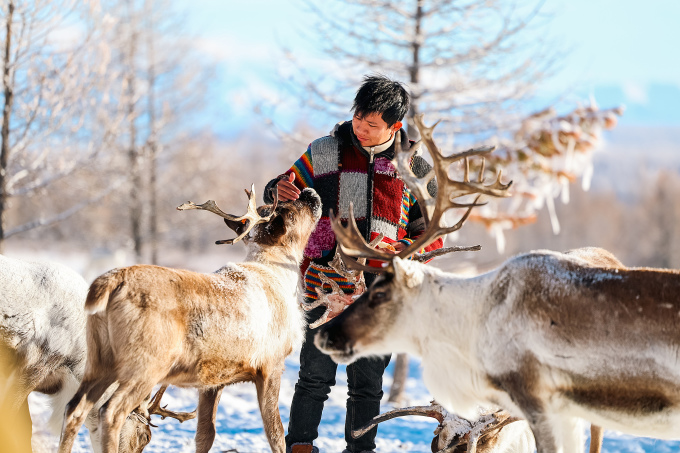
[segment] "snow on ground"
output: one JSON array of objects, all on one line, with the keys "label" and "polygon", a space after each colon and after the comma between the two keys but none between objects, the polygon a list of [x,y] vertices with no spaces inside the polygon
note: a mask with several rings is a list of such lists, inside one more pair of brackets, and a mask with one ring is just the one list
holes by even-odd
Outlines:
[{"label": "snow on ground", "polygon": [[[224,389],[217,417],[217,436],[211,452],[258,453],[270,451],[262,425],[253,384],[238,384]],[[395,453],[402,452],[429,453],[434,430],[437,424],[434,419],[412,416],[394,419],[380,424],[377,440],[377,451],[381,453]],[[345,402],[347,389],[345,367],[339,366],[337,381],[325,406],[322,422],[319,431],[320,436],[315,443],[323,453],[339,453],[345,448],[344,437]],[[173,419],[162,420],[155,416],[153,422],[159,426],[152,431],[152,439],[145,452],[154,453],[169,452],[188,453],[194,451],[193,444],[196,421],[191,420],[181,424]],[[629,436],[607,430],[602,451],[612,453],[677,453],[680,449],[680,441],[667,441]],[[43,396],[32,394],[29,401],[34,422],[34,447],[36,451],[50,452],[55,450],[59,438],[46,432],[44,426],[50,412]],[[279,406],[284,426],[286,429],[294,386],[299,368],[298,357],[294,353],[287,361],[281,387]],[[171,410],[191,411],[197,406],[197,391],[171,387],[166,393],[162,401]],[[431,398],[421,381],[418,361],[411,359],[410,379],[407,383],[408,405],[426,405]],[[84,427],[80,432],[73,453],[91,452],[87,431]],[[392,365],[385,374],[384,385],[385,395],[381,412],[393,409],[386,401],[390,386]]]},{"label": "snow on ground", "polygon": [[[253,384],[238,384],[226,388],[222,394],[217,417],[217,436],[211,452],[256,453],[270,451],[262,425]],[[48,252],[38,246],[28,247],[26,243],[16,246],[16,242],[9,244],[6,255],[28,260],[49,260],[62,262],[85,275],[87,280],[113,267],[131,264],[128,257],[115,252],[99,251],[78,254],[67,247],[62,250],[54,249]],[[436,424],[434,419],[411,416],[390,420],[379,425],[376,450],[381,453],[413,452],[428,453]],[[322,453],[339,453],[345,448],[344,437],[345,402],[347,389],[345,367],[339,365],[337,381],[326,404],[316,443]],[[152,439],[145,452],[153,453],[178,452],[192,452],[196,421],[191,420],[181,424],[173,419],[162,420],[155,416],[153,423],[159,426],[152,431]],[[680,451],[680,441],[667,441],[635,437],[606,430],[603,448],[604,453],[675,453]],[[214,271],[228,261],[239,261],[244,257],[243,248],[218,248],[214,253],[187,260],[186,253],[168,257],[168,265],[204,272]],[[47,431],[46,424],[50,411],[45,396],[34,393],[28,398],[34,425],[34,450],[39,453],[56,451],[58,436]],[[284,427],[287,427],[290,405],[299,368],[298,353],[293,353],[286,362],[286,369],[282,381],[279,405]],[[419,361],[411,359],[410,377],[407,383],[408,405],[427,405],[431,398],[420,377]],[[197,405],[197,394],[195,390],[170,387],[162,400],[172,411],[192,411]],[[91,451],[87,430],[83,427],[72,452],[82,453]],[[385,374],[384,385],[385,397],[380,411],[384,412],[393,409],[386,401],[391,381],[392,363]]]}]

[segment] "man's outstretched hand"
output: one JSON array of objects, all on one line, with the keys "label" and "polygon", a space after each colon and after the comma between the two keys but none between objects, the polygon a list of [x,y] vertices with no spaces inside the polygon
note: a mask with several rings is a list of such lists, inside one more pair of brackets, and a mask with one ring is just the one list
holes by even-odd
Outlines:
[{"label": "man's outstretched hand", "polygon": [[401,242],[395,242],[389,243],[385,242],[381,242],[376,245],[376,248],[385,251],[389,253],[396,254],[400,252],[406,248],[405,244]]},{"label": "man's outstretched hand", "polygon": [[300,190],[293,184],[295,178],[295,174],[291,173],[287,179],[282,179],[277,183],[278,197],[279,201],[289,201],[298,199],[300,194]]}]

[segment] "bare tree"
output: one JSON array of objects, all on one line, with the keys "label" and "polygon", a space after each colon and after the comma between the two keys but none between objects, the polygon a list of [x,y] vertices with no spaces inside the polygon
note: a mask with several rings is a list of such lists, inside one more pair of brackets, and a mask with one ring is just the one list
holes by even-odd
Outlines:
[{"label": "bare tree", "polygon": [[131,227],[131,234],[134,246],[134,250],[137,261],[141,261],[143,240],[142,235],[142,214],[143,206],[142,197],[143,193],[141,161],[142,157],[137,142],[138,131],[137,126],[137,103],[138,99],[137,88],[139,77],[137,73],[137,57],[139,41],[139,28],[137,24],[139,17],[135,10],[134,0],[126,0],[126,16],[127,36],[126,45],[127,49],[123,51],[125,72],[124,83],[127,89],[126,103],[128,110],[127,120],[129,128],[128,160],[130,176],[129,193],[130,200],[129,207]]},{"label": "bare tree", "polygon": [[188,36],[181,33],[181,16],[168,0],[126,0],[112,2],[110,13],[125,19],[111,38],[115,45],[126,91],[123,101],[128,108],[127,123],[127,133],[119,138],[119,147],[127,153],[128,195],[130,233],[137,262],[142,261],[147,251],[153,264],[158,262],[158,250],[159,232],[157,187],[162,164],[161,155],[164,151],[174,151],[183,140],[195,133],[200,126],[193,118],[204,103],[206,81],[211,72],[211,64],[199,60]]},{"label": "bare tree", "polygon": [[177,34],[182,28],[183,14],[173,9],[171,0],[145,0],[145,24],[146,44],[145,48],[147,91],[146,132],[145,153],[148,163],[148,240],[150,247],[151,262],[157,265],[159,260],[160,224],[160,210],[159,189],[160,174],[167,166],[168,162],[184,151],[187,143],[202,135],[205,125],[196,119],[207,104],[208,88],[214,71],[213,62],[204,55],[200,55],[193,47],[192,34]]},{"label": "bare tree", "polygon": [[484,1],[480,0],[402,0],[391,2],[379,0],[334,0],[328,1],[302,0],[317,19],[313,27],[313,42],[319,43],[320,55],[333,55],[332,70],[322,72],[317,65],[297,59],[292,51],[286,54],[294,64],[289,86],[307,107],[324,111],[335,117],[343,117],[348,111],[348,103],[362,75],[374,71],[389,74],[408,82],[413,102],[409,116],[409,131],[417,135],[412,119],[418,112],[428,112],[442,119],[441,129],[451,133],[471,135],[478,141],[480,134],[493,134],[515,127],[517,120],[526,109],[526,100],[551,70],[554,62],[545,48],[546,42],[538,43],[525,29],[538,26],[536,20],[542,1],[532,2],[531,7],[521,6],[522,2],[503,0]]},{"label": "bare tree", "polygon": [[[158,165],[157,161],[159,149],[157,135],[156,80],[157,82],[156,67],[155,36],[149,32],[146,40],[148,60],[147,74],[148,90],[147,98],[148,106],[148,136],[146,144],[148,153],[149,167],[149,237],[151,252],[151,264],[158,264],[158,220],[157,211],[158,207],[157,186],[158,174],[157,176]],[[145,4],[147,23],[147,30],[152,31],[155,24],[153,12],[153,1],[147,0]]]},{"label": "bare tree", "polygon": [[12,0],[4,4],[1,18],[4,32],[0,38],[3,78],[2,82],[3,104],[0,169],[0,251],[8,237],[41,226],[63,220],[109,191],[116,185],[107,183],[91,191],[81,192],[77,184],[73,184],[73,192],[80,192],[70,198],[67,206],[33,213],[31,218],[23,218],[10,229],[8,213],[12,198],[22,197],[27,198],[44,192],[54,185],[96,164],[119,127],[121,115],[116,106],[110,102],[117,87],[109,70],[110,50],[103,36],[112,24],[112,17],[105,20],[96,1],[81,2],[73,0],[49,1],[32,1]]}]

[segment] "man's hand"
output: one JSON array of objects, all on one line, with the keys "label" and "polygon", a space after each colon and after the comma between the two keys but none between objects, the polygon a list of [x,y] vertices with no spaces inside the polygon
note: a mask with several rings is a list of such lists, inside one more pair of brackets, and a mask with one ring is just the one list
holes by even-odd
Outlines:
[{"label": "man's hand", "polygon": [[405,244],[401,242],[393,242],[391,243],[381,242],[377,244],[376,248],[393,254],[397,254],[402,251],[406,248]]},{"label": "man's hand", "polygon": [[282,179],[277,183],[278,197],[280,201],[289,201],[298,199],[300,194],[300,190],[293,184],[295,177],[295,173],[291,173],[287,179]]}]

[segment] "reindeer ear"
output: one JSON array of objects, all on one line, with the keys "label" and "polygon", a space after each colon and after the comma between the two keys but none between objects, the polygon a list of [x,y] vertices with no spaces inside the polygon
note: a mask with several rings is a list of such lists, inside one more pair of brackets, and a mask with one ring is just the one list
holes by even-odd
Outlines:
[{"label": "reindeer ear", "polygon": [[399,285],[403,285],[410,289],[414,288],[422,284],[424,276],[421,270],[416,266],[409,265],[413,264],[407,260],[403,260],[397,257],[395,257],[392,262],[394,270],[395,278]]}]

